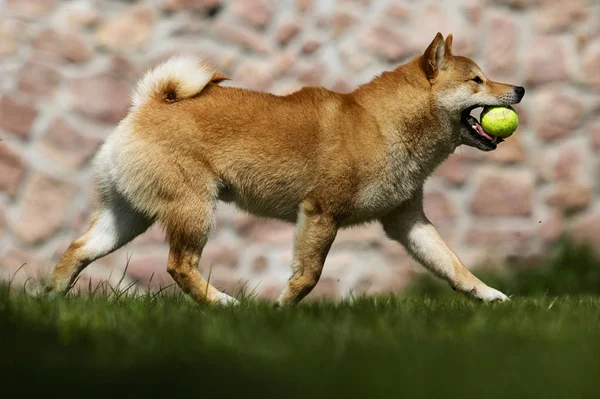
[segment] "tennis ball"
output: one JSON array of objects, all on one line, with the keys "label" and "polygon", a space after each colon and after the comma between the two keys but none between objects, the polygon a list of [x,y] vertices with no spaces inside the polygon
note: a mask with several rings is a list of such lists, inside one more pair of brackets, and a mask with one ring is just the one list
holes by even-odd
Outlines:
[{"label": "tennis ball", "polygon": [[505,138],[511,136],[518,127],[518,115],[512,107],[490,106],[485,106],[481,114],[480,123],[483,129],[487,134],[498,137]]}]

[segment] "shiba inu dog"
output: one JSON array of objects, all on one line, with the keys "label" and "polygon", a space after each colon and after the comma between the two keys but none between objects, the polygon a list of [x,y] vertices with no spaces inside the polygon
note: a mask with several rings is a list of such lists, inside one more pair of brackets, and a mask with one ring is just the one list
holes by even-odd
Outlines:
[{"label": "shiba inu dog", "polygon": [[375,220],[380,222],[388,236],[403,245],[414,258],[456,290],[483,301],[504,301],[509,298],[476,278],[445,243],[423,213],[423,185],[428,176],[461,144],[487,151],[494,150],[501,140],[486,134],[470,111],[485,105],[508,105],[520,102],[526,90],[522,87],[490,81],[473,60],[452,54],[452,34],[445,39],[439,32],[423,54],[344,95],[319,87],[311,87],[283,96],[218,85],[227,78],[202,60],[191,57],[175,57],[145,74],[134,92],[131,109],[102,146],[95,159],[98,202],[87,233],[72,242],[54,270],[51,291],[67,292],[80,272],[93,261],[123,246],[158,221],[164,227],[170,247],[167,270],[181,289],[199,302],[233,302],[237,301],[209,284],[196,267],[209,235],[218,201],[233,202],[240,208],[258,216],[282,219],[296,224],[292,275],[277,301],[282,305],[299,303],[318,283],[328,252],[340,228]]}]

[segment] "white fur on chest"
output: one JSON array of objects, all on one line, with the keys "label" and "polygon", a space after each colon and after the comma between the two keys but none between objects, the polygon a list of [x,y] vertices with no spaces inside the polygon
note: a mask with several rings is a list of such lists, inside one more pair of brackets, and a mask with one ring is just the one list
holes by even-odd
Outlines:
[{"label": "white fur on chest", "polygon": [[374,172],[372,178],[361,187],[354,203],[357,214],[365,221],[381,217],[399,206],[404,202],[413,197],[416,192],[422,188],[430,174],[444,161],[453,150],[453,148],[442,148],[433,146],[427,151],[408,151],[401,149],[397,149],[394,154],[389,155],[384,168]]}]

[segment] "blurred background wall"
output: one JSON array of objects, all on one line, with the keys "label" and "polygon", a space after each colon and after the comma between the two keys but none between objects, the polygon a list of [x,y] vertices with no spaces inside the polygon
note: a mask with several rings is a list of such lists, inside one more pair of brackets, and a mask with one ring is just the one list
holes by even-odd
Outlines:
[{"label": "blurred background wall", "polygon": [[[146,69],[175,53],[203,54],[234,80],[227,84],[285,94],[307,85],[322,85],[344,93],[422,52],[438,31],[455,34],[454,52],[478,61],[489,78],[525,86],[528,92],[518,108],[522,127],[492,154],[461,147],[427,182],[426,212],[461,259],[471,267],[504,267],[505,262],[525,264],[534,257],[543,257],[563,232],[600,246],[600,154],[600,2],[596,0],[464,0],[458,1],[294,0],[121,0],[0,0],[0,159],[0,276],[7,278],[23,265],[14,282],[46,276],[70,241],[83,232],[90,209],[92,193],[90,160],[102,141],[127,111],[131,87]],[[247,216],[228,206],[219,206],[216,228],[201,260],[201,270],[218,286],[230,292],[240,285],[270,299],[281,290],[290,272],[292,226]],[[422,269],[411,261],[401,247],[385,238],[381,228],[375,224],[341,232],[328,258],[322,278],[311,297],[339,297],[354,292],[378,293],[401,290]],[[137,281],[140,287],[156,288],[173,283],[166,271],[167,249],[161,229],[153,228],[125,248],[93,264],[83,273],[79,286],[107,279],[116,284],[129,260],[124,285]]]}]

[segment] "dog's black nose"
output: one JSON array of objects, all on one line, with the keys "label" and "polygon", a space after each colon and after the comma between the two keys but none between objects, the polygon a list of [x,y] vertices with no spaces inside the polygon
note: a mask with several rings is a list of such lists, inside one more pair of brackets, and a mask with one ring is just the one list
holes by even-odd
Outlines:
[{"label": "dog's black nose", "polygon": [[518,86],[514,88],[515,92],[519,97],[520,100],[524,95],[525,93],[525,88],[520,86]]}]

